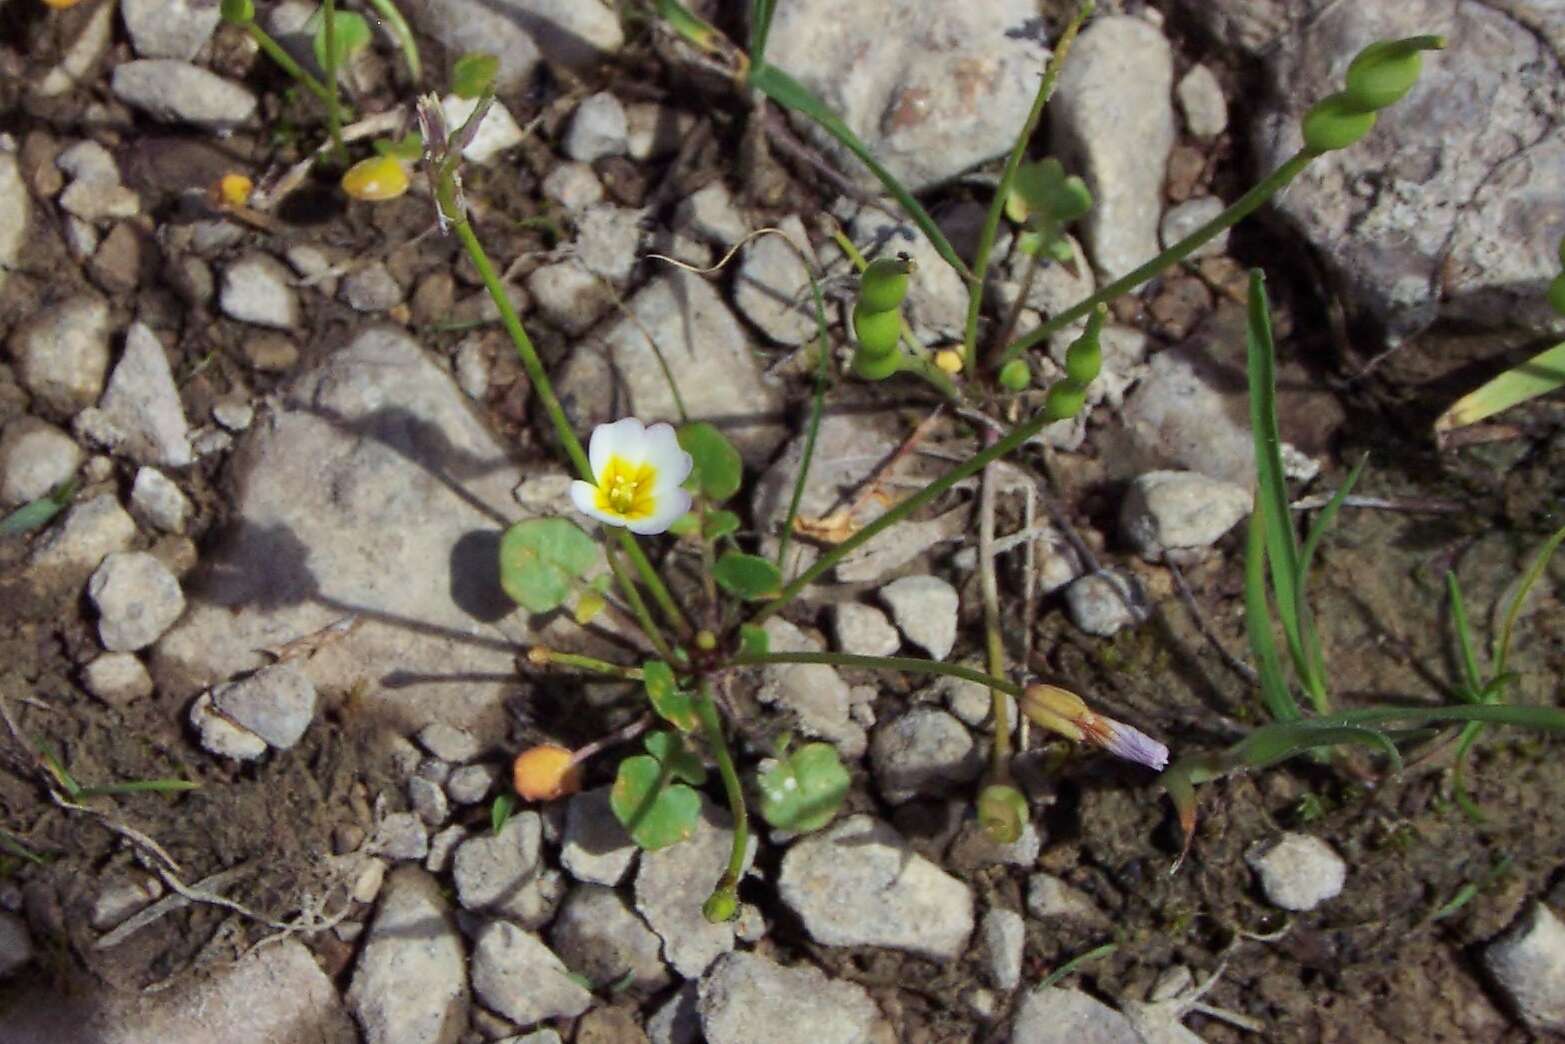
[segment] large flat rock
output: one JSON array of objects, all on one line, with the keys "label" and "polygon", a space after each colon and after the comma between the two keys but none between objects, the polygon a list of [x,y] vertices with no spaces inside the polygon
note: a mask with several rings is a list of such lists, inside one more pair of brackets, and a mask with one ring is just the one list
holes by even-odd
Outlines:
[{"label": "large flat rock", "polygon": [[362,621],[350,635],[320,648],[307,662],[308,673],[325,694],[368,683],[365,707],[412,729],[439,719],[494,737],[504,722],[500,701],[512,684],[516,643],[528,637],[525,618],[502,593],[497,580],[497,544],[503,528],[522,514],[510,496],[520,471],[475,415],[452,380],[401,330],[372,327],[290,387],[276,412],[263,416],[245,435],[233,455],[234,511],[227,530],[186,588],[192,609],[155,648],[154,668],[164,689],[181,696],[272,661],[262,650],[294,640],[356,613]]}]

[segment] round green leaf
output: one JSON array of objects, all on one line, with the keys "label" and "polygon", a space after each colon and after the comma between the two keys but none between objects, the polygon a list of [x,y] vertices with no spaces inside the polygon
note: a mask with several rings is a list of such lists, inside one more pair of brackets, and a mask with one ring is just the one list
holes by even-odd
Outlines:
[{"label": "round green leaf", "polygon": [[730,593],[743,599],[759,599],[775,595],[781,586],[781,574],[777,566],[767,559],[757,556],[729,550],[720,556],[713,568],[713,576],[717,583]]},{"label": "round green leaf", "polygon": [[692,836],[700,810],[700,797],[694,790],[682,784],[666,785],[662,769],[655,757],[636,755],[621,761],[610,797],[611,807],[616,817],[640,847],[649,851],[667,847]]},{"label": "round green leaf", "polygon": [[670,777],[695,786],[705,784],[707,772],[699,757],[687,746],[679,734],[666,731],[650,733],[644,740],[644,746],[652,756],[658,760]]},{"label": "round green leaf", "polygon": [[678,432],[679,445],[691,456],[693,463],[691,482],[695,488],[714,503],[721,503],[738,492],[742,479],[742,461],[736,449],[715,427],[705,422],[693,422],[681,426]]},{"label": "round green leaf", "polygon": [[699,721],[695,713],[691,697],[678,689],[672,669],[664,661],[650,661],[643,666],[644,689],[657,714],[683,731],[689,732],[699,727]]},{"label": "round green leaf", "polygon": [[482,53],[471,53],[462,56],[456,60],[452,69],[451,84],[452,91],[460,97],[469,100],[477,98],[491,85],[498,69],[498,60],[496,56]]},{"label": "round green leaf", "polygon": [[835,748],[828,744],[816,742],[805,745],[779,761],[776,767],[760,776],[757,781],[761,797],[760,811],[768,823],[777,828],[800,832],[816,830],[830,821],[840,806],[849,786],[849,775],[842,765]]},{"label": "round green leaf", "polygon": [[526,519],[509,528],[501,539],[499,558],[501,586],[511,598],[532,613],[548,612],[563,604],[572,593],[572,581],[581,577],[597,560],[598,548],[591,538],[571,521],[561,518]]},{"label": "round green leaf", "polygon": [[738,530],[740,523],[739,517],[735,513],[724,510],[708,511],[705,517],[705,525],[704,538],[710,541],[732,534]]},{"label": "round green leaf", "polygon": [[740,638],[741,650],[744,654],[765,656],[769,650],[769,634],[765,629],[759,626],[748,624],[740,624]]},{"label": "round green leaf", "polygon": [[[334,30],[335,67],[342,70],[347,64],[351,57],[371,43],[371,29],[365,18],[355,12],[336,10],[333,17]],[[317,64],[323,69],[327,68],[326,29],[323,9],[318,9],[306,25],[313,35],[312,46]]]}]

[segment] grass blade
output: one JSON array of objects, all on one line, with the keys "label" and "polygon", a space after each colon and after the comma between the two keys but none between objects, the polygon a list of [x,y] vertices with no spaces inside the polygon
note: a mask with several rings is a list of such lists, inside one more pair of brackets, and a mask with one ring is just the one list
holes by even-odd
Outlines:
[{"label": "grass blade", "polygon": [[1265,574],[1265,524],[1266,504],[1258,499],[1251,515],[1246,546],[1244,596],[1246,628],[1260,683],[1263,703],[1277,722],[1299,721],[1300,711],[1292,695],[1279,658],[1272,633]]},{"label": "grass blade", "polygon": [[1561,342],[1497,376],[1455,402],[1435,421],[1434,430],[1439,434],[1477,422],[1520,403],[1565,386],[1565,342]]},{"label": "grass blade", "polygon": [[751,63],[756,66],[764,63],[767,44],[775,7],[775,0],[752,0],[749,21],[750,31],[748,51]]},{"label": "grass blade", "polygon": [[808,88],[774,65],[758,61],[750,71],[749,84],[783,107],[797,111],[812,119],[861,160],[904,209],[946,262],[965,279],[971,280],[972,274],[928,213],[899,180],[876,159],[857,135]]},{"label": "grass blade", "polygon": [[776,563],[780,571],[784,569],[784,560],[802,499],[817,440],[823,414],[825,394],[829,377],[830,345],[823,297],[815,277],[809,274],[819,333],[817,368],[805,444],[778,547]]},{"label": "grass blade", "polygon": [[1504,674],[1515,624],[1528,594],[1542,574],[1552,556],[1565,538],[1565,527],[1561,527],[1548,538],[1535,557],[1523,577],[1507,610],[1494,654],[1494,672],[1496,676]]},{"label": "grass blade", "polygon": [[1463,673],[1464,688],[1459,692],[1466,701],[1474,703],[1482,701],[1481,692],[1482,684],[1473,644],[1470,626],[1457,576],[1454,571],[1447,571],[1446,578],[1452,621],[1457,637]]},{"label": "grass blade", "polygon": [[1292,526],[1287,489],[1280,454],[1280,437],[1275,406],[1275,351],[1263,272],[1253,269],[1250,281],[1246,338],[1250,409],[1257,479],[1256,506],[1264,502],[1265,544],[1277,611],[1296,670],[1303,676],[1306,662],[1299,627],[1296,582],[1299,572],[1298,547]]},{"label": "grass blade", "polygon": [[383,19],[385,27],[395,38],[402,52],[411,78],[415,87],[419,85],[421,78],[421,62],[416,40],[409,25],[392,0],[366,0]]},{"label": "grass blade", "polygon": [[1040,981],[1037,988],[1041,989],[1051,987],[1068,975],[1074,972],[1085,963],[1108,956],[1118,949],[1119,943],[1107,943],[1087,951],[1067,961]]},{"label": "grass blade", "polygon": [[1355,487],[1368,460],[1366,453],[1359,461],[1325,506],[1308,532],[1299,560],[1298,573],[1295,580],[1296,616],[1300,632],[1300,641],[1305,657],[1303,682],[1318,712],[1325,713],[1329,708],[1324,658],[1307,596],[1309,577],[1316,552],[1325,533],[1333,524],[1346,498]]},{"label": "grass blade", "polygon": [[0,521],[0,538],[21,535],[45,525],[71,502],[77,487],[76,479],[72,478],[56,487],[43,497],[36,499],[17,509]]}]

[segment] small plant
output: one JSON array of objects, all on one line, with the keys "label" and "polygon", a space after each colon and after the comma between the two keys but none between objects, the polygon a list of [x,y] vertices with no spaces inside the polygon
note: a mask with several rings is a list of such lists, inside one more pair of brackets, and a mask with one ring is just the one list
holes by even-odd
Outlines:
[{"label": "small plant", "polygon": [[[612,589],[648,648],[638,664],[621,664],[542,647],[529,650],[528,664],[640,682],[651,712],[616,734],[572,753],[545,743],[518,758],[518,791],[529,798],[569,791],[576,768],[601,748],[640,737],[640,749],[619,762],[610,806],[640,846],[659,849],[690,835],[701,806],[697,791],[715,766],[735,824],[728,866],[702,909],[714,921],[734,915],[749,836],[750,794],[767,822],[780,829],[809,830],[828,823],[847,789],[847,775],[832,747],[814,742],[792,751],[783,742],[748,791],[739,778],[722,709],[746,667],[814,663],[963,678],[991,689],[995,743],[977,813],[987,833],[1000,842],[1016,839],[1030,811],[1010,777],[1009,697],[1038,726],[1160,770],[1169,758],[1163,743],[1094,711],[1076,694],[1054,686],[1017,684],[1008,677],[989,536],[979,534],[988,672],[924,659],[771,651],[763,624],[848,554],[973,476],[992,489],[995,462],[1019,449],[1049,425],[1078,415],[1101,366],[1100,336],[1107,302],[1158,274],[1260,206],[1323,152],[1356,142],[1417,79],[1421,51],[1442,46],[1438,37],[1421,37],[1373,45],[1353,61],[1344,91],[1321,102],[1305,118],[1305,147],[1222,214],[1135,271],[1012,340],[1014,319],[987,327],[982,321],[984,276],[1005,209],[1024,224],[1023,247],[1036,260],[1062,257],[1064,228],[1092,205],[1084,185],[1054,161],[1025,162],[1026,148],[1091,3],[1084,4],[1059,38],[1024,127],[1007,160],[971,263],[960,257],[919,203],[810,92],[764,58],[772,3],[753,3],[748,54],[673,0],[659,0],[657,10],[680,37],[731,70],[736,84],[811,117],[866,163],[970,289],[964,343],[932,354],[908,335],[901,311],[913,267],[903,256],[865,259],[845,236],[837,240],[860,272],[851,319],[854,373],[870,381],[912,375],[979,421],[983,438],[973,455],[859,528],[849,519],[811,566],[788,578],[781,569],[813,454],[830,351],[825,308],[814,272],[819,368],[804,456],[776,558],[755,554],[726,503],[742,485],[740,456],[715,427],[683,417],[676,427],[627,417],[593,431],[588,449],[570,426],[547,373],[469,219],[460,177],[460,154],[493,100],[493,61],[471,56],[458,63],[459,88],[477,102],[461,128],[448,128],[438,100],[426,95],[417,106],[422,156],[441,226],[455,236],[486,287],[575,476],[571,504],[605,528],[600,541],[566,518],[531,519],[514,525],[501,540],[501,586],[530,613],[551,612],[572,603],[579,622],[600,612]],[[1283,512],[1260,504],[1250,572],[1258,606],[1274,605],[1285,618],[1290,656],[1320,718],[1302,719],[1273,656],[1265,697],[1279,723],[1256,731],[1232,752],[1178,763],[1163,775],[1188,830],[1194,825],[1193,783],[1324,744],[1354,740],[1397,749],[1372,723],[1400,718],[1561,723],[1536,709],[1486,705],[1429,712],[1357,712],[1328,716],[1324,669],[1302,592],[1320,529],[1297,546]],[[697,546],[700,593],[676,598],[637,539],[667,532]],[[1026,352],[1081,319],[1086,328],[1067,350],[1063,377],[1037,390]],[[1251,307],[1262,337],[1251,359],[1264,363],[1270,344],[1258,278]],[[1264,585],[1265,552],[1271,556],[1271,587]]]}]

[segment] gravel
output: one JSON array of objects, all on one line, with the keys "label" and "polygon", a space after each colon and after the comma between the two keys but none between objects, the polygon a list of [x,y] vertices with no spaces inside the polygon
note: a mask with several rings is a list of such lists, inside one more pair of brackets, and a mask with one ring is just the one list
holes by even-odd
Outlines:
[{"label": "gravel", "polygon": [[1172,102],[1172,51],[1160,30],[1142,18],[1110,15],[1093,20],[1080,35],[1061,74],[1050,107],[1050,151],[1061,159],[1068,172],[1082,176],[1093,195],[1093,206],[1081,224],[1094,268],[1106,280],[1117,278],[1160,252],[1157,237],[1165,169],[1175,136]]},{"label": "gravel", "polygon": [[506,921],[496,920],[484,925],[475,936],[472,963],[472,982],[475,995],[486,1006],[524,1028],[547,1019],[580,1015],[592,1003],[592,995],[570,977],[570,971],[538,937]]},{"label": "gravel", "polygon": [[1100,570],[1073,581],[1065,589],[1066,606],[1072,622],[1086,633],[1101,637],[1111,636],[1123,628],[1137,624],[1141,620],[1139,590],[1129,577],[1111,570]]},{"label": "gravel", "polygon": [[121,0],[120,12],[136,54],[142,58],[167,58],[191,61],[211,38],[220,20],[219,6],[199,0]]},{"label": "gravel", "polygon": [[874,656],[891,656],[901,647],[901,637],[884,612],[874,607],[854,602],[840,602],[832,606],[831,613],[833,632],[840,650],[851,654]]},{"label": "gravel", "polygon": [[617,97],[610,92],[599,92],[586,98],[577,106],[562,142],[563,151],[571,160],[589,164],[609,156],[623,155],[628,150],[626,113]]},{"label": "gravel", "polygon": [[925,575],[904,577],[882,587],[878,595],[891,612],[897,626],[908,640],[925,649],[934,660],[943,660],[950,654],[956,639],[959,598],[955,588],[947,581],[938,577]]},{"label": "gravel", "polygon": [[214,707],[234,723],[256,734],[271,746],[280,749],[289,749],[297,743],[314,718],[318,701],[315,687],[299,660],[289,660],[261,669],[245,679],[216,687],[212,692]]},{"label": "gravel", "polygon": [[11,508],[41,497],[74,474],[84,458],[84,452],[71,436],[43,419],[28,415],[11,421],[0,435],[0,507]]},{"label": "gravel", "polygon": [[345,1001],[362,1028],[366,1044],[443,1044],[456,1040],[467,1021],[468,974],[463,945],[437,880],[419,868],[403,867],[393,872],[382,887],[379,906],[362,944]]},{"label": "gravel", "polygon": [[174,59],[138,59],[115,66],[111,80],[111,89],[117,98],[163,122],[193,124],[207,130],[219,132],[233,129],[247,122],[257,108],[257,100],[251,92],[198,66]]},{"label": "gravel", "polygon": [[62,414],[72,414],[95,403],[102,391],[109,361],[110,314],[106,301],[94,295],[74,295],[20,323],[8,342],[18,380],[28,392],[50,409]]},{"label": "gravel", "polygon": [[731,818],[702,796],[702,812],[689,839],[659,851],[642,853],[635,881],[635,907],[664,944],[664,958],[680,976],[693,979],[734,946],[734,927],[731,922],[710,923],[700,909],[726,867],[732,843]]},{"label": "gravel", "polygon": [[1020,981],[1025,940],[1025,922],[1021,915],[1011,910],[996,908],[986,912],[980,922],[978,936],[984,976],[995,988],[1008,992],[1016,988]]},{"label": "gravel", "polygon": [[1326,843],[1312,836],[1285,832],[1278,837],[1256,844],[1245,854],[1246,861],[1258,874],[1263,892],[1271,903],[1286,910],[1307,911],[1340,894],[1346,878],[1347,865]]},{"label": "gravel", "polygon": [[1201,140],[1212,140],[1227,130],[1228,118],[1227,102],[1217,78],[1208,66],[1197,62],[1180,80],[1174,90],[1189,133]]},{"label": "gravel", "polygon": [[789,967],[755,953],[733,953],[721,958],[699,983],[699,1004],[701,1026],[708,1044],[751,1044],[758,1041],[779,1044],[843,1044],[871,1040],[880,1011],[861,985],[829,979],[820,969],[808,964]]},{"label": "gravel", "polygon": [[219,300],[222,311],[231,318],[244,322],[287,330],[298,325],[301,314],[299,302],[287,269],[274,258],[263,254],[250,254],[228,265],[223,274]]},{"label": "gravel", "polygon": [[185,600],[178,580],[159,559],[145,552],[129,551],[109,554],[90,578],[88,594],[100,616],[98,631],[103,645],[111,652],[135,651],[149,646],[171,627],[185,609]]},{"label": "gravel", "polygon": [[1205,548],[1213,544],[1251,511],[1253,497],[1247,486],[1209,478],[1196,472],[1154,471],[1139,475],[1131,483],[1121,507],[1120,526],[1128,542],[1147,558],[1157,561],[1167,550]]},{"label": "gravel", "polygon": [[1011,1024],[1010,1040],[1030,1044],[1145,1044],[1127,1018],[1103,1003],[1079,991],[1049,986],[1040,986],[1027,993],[1018,1005]]},{"label": "gravel", "polygon": [[109,652],[95,658],[83,670],[82,680],[85,688],[93,695],[107,704],[121,706],[149,696],[154,692],[153,682],[146,668],[138,657],[128,652]]},{"label": "gravel", "polygon": [[1504,933],[1486,946],[1482,953],[1482,963],[1516,1011],[1529,1026],[1538,1032],[1565,1033],[1565,924],[1543,903],[1532,903]]},{"label": "gravel", "polygon": [[968,729],[954,716],[939,708],[920,706],[914,707],[879,725],[870,740],[869,756],[876,783],[883,797],[891,804],[899,804],[921,794],[943,794],[953,786],[971,782],[982,771],[983,759]]},{"label": "gravel", "polygon": [[64,522],[48,533],[35,547],[31,562],[33,568],[39,572],[56,571],[71,576],[79,574],[84,581],[109,554],[128,549],[136,534],[135,524],[112,493],[105,493],[76,504],[66,513]]},{"label": "gravel", "polygon": [[615,989],[629,989],[646,996],[669,985],[670,973],[660,956],[662,943],[616,890],[598,885],[580,885],[570,891],[549,931],[549,943],[567,966],[587,980],[595,991],[616,983]]},{"label": "gravel", "polygon": [[911,850],[905,841],[887,824],[860,813],[846,818],[824,831],[796,842],[784,856],[778,878],[778,893],[816,942],[830,946],[880,946],[938,960],[954,960],[965,952],[974,924],[973,899],[970,887]]},{"label": "gravel", "polygon": [[453,862],[453,875],[460,903],[467,910],[507,917],[528,929],[541,927],[551,918],[564,890],[563,884],[557,872],[547,869],[541,860],[542,820],[536,812],[524,811],[511,816],[499,832],[486,832],[468,839],[456,851]]},{"label": "gravel", "polygon": [[624,877],[635,858],[638,848],[613,813],[610,803],[610,787],[602,787],[572,795],[568,804],[562,842],[561,863],[576,880],[610,886],[617,885]]},{"label": "gravel", "polygon": [[148,326],[139,322],[131,324],[126,336],[124,350],[112,373],[100,405],[104,418],[123,434],[116,451],[139,464],[178,468],[191,464],[194,459],[190,443],[190,431],[163,344]]}]

